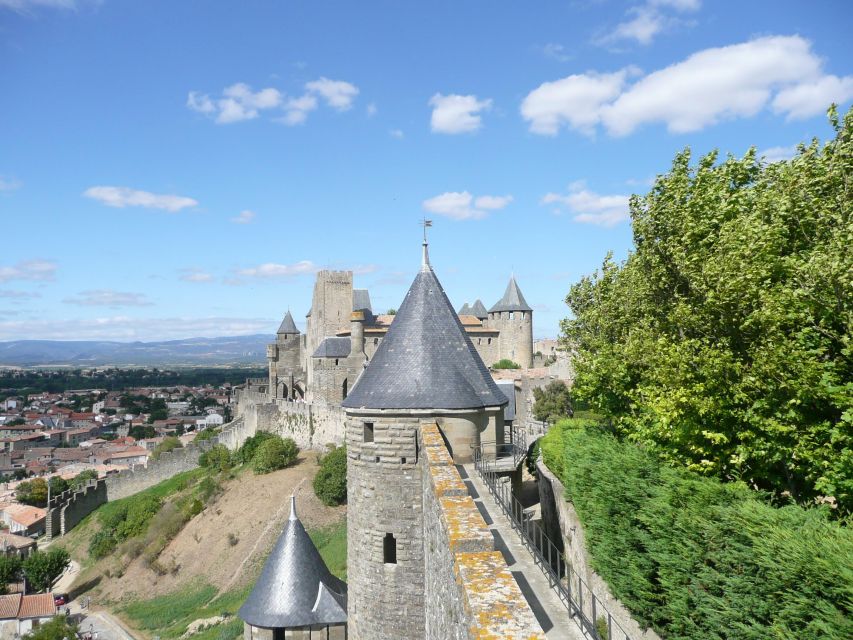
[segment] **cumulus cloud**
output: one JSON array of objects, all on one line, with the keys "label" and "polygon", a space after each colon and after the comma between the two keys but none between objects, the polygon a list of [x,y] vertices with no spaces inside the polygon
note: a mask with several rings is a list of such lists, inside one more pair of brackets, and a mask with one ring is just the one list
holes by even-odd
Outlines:
[{"label": "cumulus cloud", "polygon": [[208,283],[213,281],[213,275],[201,269],[193,267],[194,268],[185,268],[180,270],[180,280],[193,283]]},{"label": "cumulus cloud", "polygon": [[502,209],[514,200],[511,195],[501,196],[484,195],[475,198],[470,192],[446,192],[428,199],[422,203],[423,208],[428,212],[458,220],[481,219],[487,216],[490,211]]},{"label": "cumulus cloud", "polygon": [[196,206],[198,202],[194,199],[189,197],[167,194],[155,194],[150,192],[132,189],[127,187],[105,186],[94,186],[86,190],[83,195],[98,201],[105,205],[118,208],[133,207],[140,207],[164,210],[171,212],[177,212],[183,209]]},{"label": "cumulus cloud", "polygon": [[255,212],[248,210],[243,210],[236,216],[230,219],[232,223],[241,224],[249,224],[254,220],[256,216]]},{"label": "cumulus cloud", "polygon": [[22,186],[20,181],[14,178],[2,176],[0,176],[0,192],[16,190]]},{"label": "cumulus cloud", "polygon": [[30,281],[49,281],[54,279],[57,267],[55,262],[37,259],[20,261],[14,265],[6,266],[0,266],[0,282],[6,282],[15,280]]},{"label": "cumulus cloud", "polygon": [[330,107],[338,111],[345,111],[351,108],[359,90],[356,86],[348,82],[321,77],[317,80],[306,83],[304,95],[288,97],[277,89],[270,87],[255,92],[247,83],[237,83],[225,88],[221,96],[212,98],[209,94],[193,91],[189,92],[186,104],[188,108],[211,118],[219,124],[228,124],[258,118],[264,111],[274,116],[274,120],[290,126],[303,124],[307,119],[309,113],[317,109],[320,100]]},{"label": "cumulus cloud", "polygon": [[320,79],[306,83],[305,87],[308,92],[316,94],[322,97],[328,106],[340,111],[344,111],[350,109],[356,96],[358,95],[359,89],[354,85],[348,82],[336,80],[331,80],[322,76]]},{"label": "cumulus cloud", "polygon": [[455,134],[478,131],[482,126],[481,112],[488,111],[493,103],[491,99],[478,100],[475,95],[444,95],[437,93],[429,100],[429,105],[433,107],[431,118],[431,128],[433,132]]},{"label": "cumulus cloud", "polygon": [[700,0],[649,0],[645,3],[631,7],[626,11],[626,20],[618,24],[613,28],[596,38],[596,43],[605,45],[626,40],[645,45],[651,44],[656,36],[666,30],[685,24],[684,20],[673,16],[672,12],[684,13],[697,11],[701,5]]},{"label": "cumulus cloud", "polygon": [[272,318],[188,317],[146,318],[141,322],[139,317],[119,316],[109,316],[90,319],[65,319],[53,320],[44,318],[9,321],[0,320],[0,340],[31,339],[35,337],[42,339],[69,340],[154,340],[247,335],[274,331],[277,321]]},{"label": "cumulus cloud", "polygon": [[253,267],[238,269],[237,274],[244,277],[248,277],[265,279],[286,278],[302,275],[308,275],[316,273],[320,268],[311,261],[305,260],[290,264],[266,263]]},{"label": "cumulus cloud", "polygon": [[757,152],[758,158],[762,158],[766,161],[772,163],[792,159],[797,153],[797,145],[787,146],[779,146],[773,147]]},{"label": "cumulus cloud", "polygon": [[588,190],[584,182],[580,181],[570,184],[568,194],[548,193],[541,200],[542,205],[554,205],[556,212],[567,211],[573,215],[573,220],[582,223],[587,223],[605,227],[611,227],[630,218],[628,206],[629,196],[625,195],[600,195]]},{"label": "cumulus cloud", "polygon": [[628,78],[635,71],[630,68],[611,74],[584,73],[542,84],[524,99],[520,111],[533,133],[555,135],[563,125],[589,135],[602,125],[613,136],[628,135],[641,126],[657,122],[665,124],[671,133],[684,133],[700,130],[723,120],[753,116],[767,107],[789,119],[806,118],[822,113],[831,102],[844,102],[853,98],[853,75],[841,78],[823,73],[824,62],[811,50],[811,43],[800,36],[768,36],[733,45],[702,50],[679,62],[641,77],[629,85]]},{"label": "cumulus cloud", "polygon": [[117,291],[110,289],[83,290],[77,296],[63,299],[62,303],[86,306],[99,306],[116,308],[127,307],[149,306],[153,304],[143,294]]}]

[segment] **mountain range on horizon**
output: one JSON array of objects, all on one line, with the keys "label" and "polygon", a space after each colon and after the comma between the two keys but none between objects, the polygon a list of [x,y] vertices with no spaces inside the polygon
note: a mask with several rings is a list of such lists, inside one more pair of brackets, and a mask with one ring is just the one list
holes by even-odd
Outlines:
[{"label": "mountain range on horizon", "polygon": [[257,365],[266,363],[266,345],[274,340],[274,336],[265,334],[254,335],[141,342],[98,341],[22,340],[0,342],[0,366],[30,367],[35,366],[121,366],[184,365],[188,366],[211,365]]}]

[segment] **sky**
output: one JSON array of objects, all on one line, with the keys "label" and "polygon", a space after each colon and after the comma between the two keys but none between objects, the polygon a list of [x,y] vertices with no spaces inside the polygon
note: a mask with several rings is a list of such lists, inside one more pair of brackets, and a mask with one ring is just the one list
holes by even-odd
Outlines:
[{"label": "sky", "polygon": [[853,101],[853,50],[849,2],[664,0],[536,2],[431,2],[0,0],[0,340],[63,339],[153,340],[272,333],[288,308],[303,328],[317,269],[351,269],[357,287],[370,289],[375,312],[397,307],[419,268],[423,218],[431,218],[430,251],[433,267],[455,307],[481,298],[488,308],[499,300],[512,273],[533,310],[535,337],[556,337],[570,285],[599,267],[608,251],[624,260],[632,246],[627,197],[645,193],[680,150],[741,155],[754,145],[769,163],[792,156],[798,142],[833,136],[824,111],[834,101],[844,112]]}]

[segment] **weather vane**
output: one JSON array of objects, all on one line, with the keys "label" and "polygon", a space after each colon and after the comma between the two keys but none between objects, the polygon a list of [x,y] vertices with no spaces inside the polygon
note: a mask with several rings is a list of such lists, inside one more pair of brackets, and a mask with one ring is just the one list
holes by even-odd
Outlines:
[{"label": "weather vane", "polygon": [[421,223],[423,227],[424,241],[425,245],[427,242],[427,228],[431,227],[432,225],[432,220],[427,219],[424,217]]}]

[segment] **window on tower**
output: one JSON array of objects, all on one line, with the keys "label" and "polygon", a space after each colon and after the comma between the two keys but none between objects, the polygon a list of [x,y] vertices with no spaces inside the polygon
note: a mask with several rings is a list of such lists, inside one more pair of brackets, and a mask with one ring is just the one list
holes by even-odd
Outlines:
[{"label": "window on tower", "polygon": [[385,564],[397,564],[396,541],[392,533],[386,533],[383,542],[383,560]]},{"label": "window on tower", "polygon": [[363,440],[365,443],[370,442],[374,442],[374,422],[364,422],[363,425]]}]

